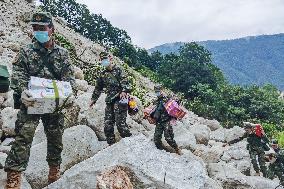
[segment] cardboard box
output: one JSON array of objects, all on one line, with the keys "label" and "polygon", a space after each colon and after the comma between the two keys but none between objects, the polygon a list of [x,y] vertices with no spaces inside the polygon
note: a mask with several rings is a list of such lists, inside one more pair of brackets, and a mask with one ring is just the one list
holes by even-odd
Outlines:
[{"label": "cardboard box", "polygon": [[29,83],[29,90],[35,100],[35,104],[31,107],[28,107],[27,113],[30,114],[42,114],[53,113],[55,110],[57,106],[56,105],[56,98],[58,98],[59,106],[59,107],[62,106],[68,97],[72,96],[73,92],[72,93],[72,88],[69,82],[58,81],[54,80],[45,79],[43,78],[31,77],[31,79]]}]

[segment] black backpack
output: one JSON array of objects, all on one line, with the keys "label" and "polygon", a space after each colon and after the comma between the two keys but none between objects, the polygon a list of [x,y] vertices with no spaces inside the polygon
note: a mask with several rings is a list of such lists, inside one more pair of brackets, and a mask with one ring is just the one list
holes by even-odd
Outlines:
[{"label": "black backpack", "polygon": [[0,65],[0,93],[5,93],[9,91],[10,82],[9,80],[9,76],[10,76],[8,71],[7,66],[3,65]]}]

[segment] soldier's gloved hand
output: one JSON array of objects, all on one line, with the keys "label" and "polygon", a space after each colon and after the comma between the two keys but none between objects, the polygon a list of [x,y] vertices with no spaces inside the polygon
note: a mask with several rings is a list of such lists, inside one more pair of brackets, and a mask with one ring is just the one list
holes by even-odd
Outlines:
[{"label": "soldier's gloved hand", "polygon": [[21,95],[21,100],[23,104],[27,107],[33,106],[35,102],[35,100],[32,96],[30,92],[28,90],[24,90]]}]

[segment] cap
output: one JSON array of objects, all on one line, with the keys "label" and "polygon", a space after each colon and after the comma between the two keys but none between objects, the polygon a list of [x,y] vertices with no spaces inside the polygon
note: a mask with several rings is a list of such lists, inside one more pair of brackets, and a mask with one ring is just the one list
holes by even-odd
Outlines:
[{"label": "cap", "polygon": [[30,24],[33,25],[37,24],[38,25],[48,25],[52,23],[52,17],[51,13],[47,12],[36,12],[38,13],[34,13],[31,20]]}]

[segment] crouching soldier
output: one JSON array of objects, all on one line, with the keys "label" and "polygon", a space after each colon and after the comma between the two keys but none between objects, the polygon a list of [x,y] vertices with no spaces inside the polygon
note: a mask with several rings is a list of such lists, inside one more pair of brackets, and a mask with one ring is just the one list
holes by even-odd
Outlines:
[{"label": "crouching soldier", "polygon": [[156,108],[152,115],[152,117],[156,120],[156,124],[154,136],[154,142],[157,148],[159,149],[163,149],[163,145],[161,140],[162,138],[163,132],[166,141],[175,150],[177,154],[181,155],[181,151],[178,147],[177,143],[174,139],[174,135],[173,130],[171,123],[172,119],[175,119],[168,114],[166,109],[164,105],[166,104],[169,99],[169,98],[165,96],[162,89],[163,89],[161,85],[159,85],[154,88],[157,98],[155,102]]},{"label": "crouching soldier", "polygon": [[283,177],[284,169],[284,150],[280,149],[278,145],[278,141],[274,139],[273,141],[272,139],[271,147],[274,149],[275,153],[276,154],[271,154],[270,153],[269,160],[274,159],[274,162],[271,162],[269,166],[269,171],[272,173],[271,178],[272,179],[273,179],[275,175],[279,178],[280,182],[281,185],[284,186],[284,175]]},{"label": "crouching soldier", "polygon": [[115,123],[122,138],[129,137],[132,135],[129,130],[128,126],[126,123],[127,114],[128,106],[128,95],[131,91],[130,83],[127,78],[122,68],[112,62],[112,56],[105,52],[100,53],[101,64],[105,69],[98,78],[96,82],[96,86],[92,96],[92,101],[90,106],[94,105],[103,91],[108,95],[105,100],[106,104],[105,113],[104,131],[108,144],[111,145],[116,142],[114,131]]},{"label": "crouching soldier", "polygon": [[[229,143],[222,145],[225,146],[228,144],[230,145],[238,142],[246,138],[247,138],[248,145],[247,143],[247,149],[248,149],[253,167],[256,172],[256,176],[260,176],[260,169],[262,173],[264,177],[268,177],[267,173],[267,169],[265,163],[265,150],[268,150],[265,144],[269,142],[268,138],[264,135],[261,137],[257,136],[254,131],[254,125],[250,123],[244,123],[245,133],[244,135],[239,138],[233,140],[228,142]],[[258,163],[257,161],[258,159]],[[259,166],[258,164],[259,162]],[[259,167],[260,164],[260,168]]]},{"label": "crouching soldier", "polygon": [[54,26],[52,22],[52,17],[50,13],[42,12],[33,14],[32,19],[32,26],[34,34],[34,42],[21,49],[13,64],[13,71],[11,79],[11,87],[14,91],[15,108],[20,109],[18,113],[15,128],[16,136],[10,152],[6,160],[4,169],[7,173],[7,178],[6,189],[20,189],[21,183],[21,173],[26,170],[30,154],[30,150],[34,134],[41,117],[43,123],[44,129],[47,139],[47,155],[46,159],[49,166],[48,182],[51,183],[59,179],[60,175],[61,153],[63,149],[62,138],[64,125],[64,117],[62,113],[55,113],[39,115],[35,115],[27,114],[27,108],[31,106],[35,103],[35,99],[31,95],[28,89],[28,83],[31,76],[39,77],[49,79],[65,81],[69,81],[74,88],[75,78],[73,68],[70,61],[69,55],[67,50],[60,47],[55,44],[52,35],[54,32]]}]

